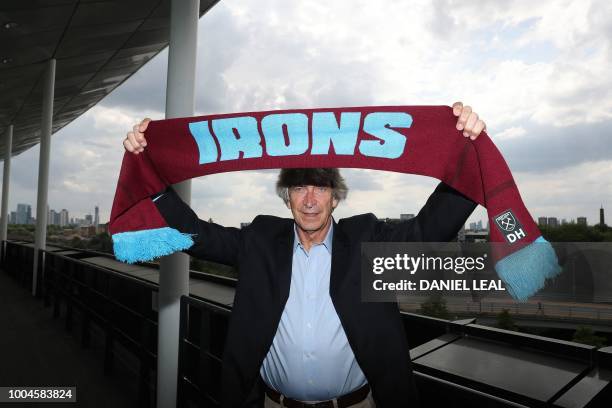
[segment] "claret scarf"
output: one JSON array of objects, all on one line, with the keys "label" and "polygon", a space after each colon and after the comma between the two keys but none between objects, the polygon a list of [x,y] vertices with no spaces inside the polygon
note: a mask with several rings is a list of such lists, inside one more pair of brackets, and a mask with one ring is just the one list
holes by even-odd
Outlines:
[{"label": "claret scarf", "polygon": [[125,152],[114,199],[109,226],[116,258],[129,263],[148,260],[192,247],[192,236],[169,227],[150,197],[172,184],[196,177],[217,173],[252,169],[325,167],[374,169],[422,175],[437,178],[487,209],[490,228],[490,241],[502,243],[494,253],[496,271],[513,297],[524,300],[544,286],[545,280],[559,273],[556,255],[550,244],[544,240],[522,200],[507,164],[488,136],[484,134],[472,142],[455,129],[456,118],[448,106],[376,106],[370,107],[289,110],[215,115],[154,121],[150,122],[146,132],[147,148],[138,155]]}]

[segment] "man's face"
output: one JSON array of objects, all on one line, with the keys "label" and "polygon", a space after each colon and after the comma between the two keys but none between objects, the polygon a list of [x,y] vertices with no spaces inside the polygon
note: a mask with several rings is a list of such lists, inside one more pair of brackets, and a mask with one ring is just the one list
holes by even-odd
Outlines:
[{"label": "man's face", "polygon": [[333,198],[332,188],[319,186],[307,185],[303,186],[295,186],[289,188],[289,201],[287,205],[292,212],[294,220],[301,229],[308,232],[314,232],[323,229],[327,224],[333,211],[339,202]]}]

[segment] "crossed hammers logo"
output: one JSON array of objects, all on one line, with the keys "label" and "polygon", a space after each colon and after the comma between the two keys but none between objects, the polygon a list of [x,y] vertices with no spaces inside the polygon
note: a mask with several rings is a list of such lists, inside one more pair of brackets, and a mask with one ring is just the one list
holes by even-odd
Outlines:
[{"label": "crossed hammers logo", "polygon": [[496,220],[501,228],[506,231],[513,231],[516,225],[516,221],[513,216],[509,211],[501,216],[496,219]]}]

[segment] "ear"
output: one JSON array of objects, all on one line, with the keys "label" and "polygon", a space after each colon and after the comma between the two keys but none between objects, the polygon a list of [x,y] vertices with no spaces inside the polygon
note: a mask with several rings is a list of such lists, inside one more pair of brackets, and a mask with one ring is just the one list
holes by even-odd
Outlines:
[{"label": "ear", "polygon": [[286,207],[290,210],[291,210],[291,204],[290,200],[287,200],[285,203]]},{"label": "ear", "polygon": [[339,200],[335,198],[332,198],[332,213],[334,209],[335,210],[339,203]]}]

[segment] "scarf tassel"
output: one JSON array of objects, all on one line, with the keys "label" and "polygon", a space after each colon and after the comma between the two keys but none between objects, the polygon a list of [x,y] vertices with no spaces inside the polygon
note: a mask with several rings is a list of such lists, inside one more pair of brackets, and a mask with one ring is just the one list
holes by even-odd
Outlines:
[{"label": "scarf tassel", "polygon": [[561,272],[561,268],[558,263],[556,254],[551,244],[541,236],[535,240],[535,241],[521,249],[503,258],[496,263],[495,268],[498,275],[505,284],[506,288],[513,298],[520,301],[524,301],[544,287],[546,278],[547,280],[556,276]]},{"label": "scarf tassel", "polygon": [[112,235],[114,253],[118,260],[131,264],[138,262],[147,261],[179,251],[190,248],[194,243],[192,236],[198,234],[191,234],[183,233],[173,228],[167,227],[117,233]]}]

